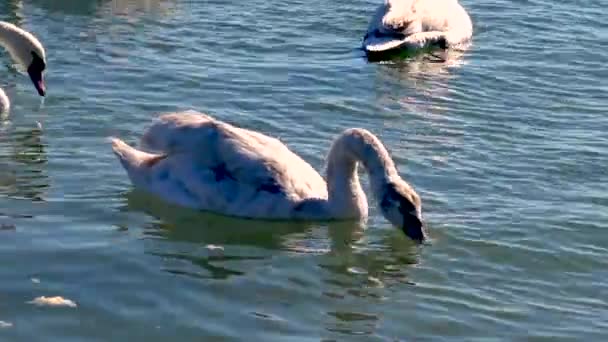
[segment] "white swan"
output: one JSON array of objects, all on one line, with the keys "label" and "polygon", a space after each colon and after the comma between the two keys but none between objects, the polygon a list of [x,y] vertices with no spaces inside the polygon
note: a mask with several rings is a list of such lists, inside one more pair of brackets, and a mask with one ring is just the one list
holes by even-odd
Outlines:
[{"label": "white swan", "polygon": [[411,186],[400,177],[392,159],[380,140],[367,130],[354,128],[344,131],[331,146],[327,162],[327,183],[317,171],[278,140],[254,131],[236,127],[201,113],[188,111],[164,115],[146,131],[141,140],[141,148],[149,152],[134,149],[117,138],[111,138],[113,149],[135,187],[156,195],[174,204],[233,216],[266,219],[330,220],[335,219],[365,219],[368,214],[368,203],[358,178],[358,164],[362,163],[369,174],[371,189],[377,200],[385,217],[413,240],[421,242],[425,237],[421,219],[421,200]]},{"label": "white swan", "polygon": [[8,97],[4,91],[0,87],[0,116],[2,116],[4,114],[8,113],[8,112],[10,108],[10,102]]},{"label": "white swan", "polygon": [[397,49],[415,49],[427,47],[434,45],[443,48],[464,46],[470,41],[473,30],[471,19],[465,9],[459,4],[458,0],[385,0],[384,4],[379,6],[370,23],[363,41],[363,48],[368,53],[379,53]]},{"label": "white swan", "polygon": [[[46,65],[46,60],[45,51],[42,45],[36,37],[30,33],[8,22],[0,21],[0,45],[4,47],[20,68],[26,70],[29,76],[40,96],[44,96],[46,92],[43,75]],[[9,99],[4,92],[0,88],[0,113],[4,113],[8,112],[10,105]]]}]

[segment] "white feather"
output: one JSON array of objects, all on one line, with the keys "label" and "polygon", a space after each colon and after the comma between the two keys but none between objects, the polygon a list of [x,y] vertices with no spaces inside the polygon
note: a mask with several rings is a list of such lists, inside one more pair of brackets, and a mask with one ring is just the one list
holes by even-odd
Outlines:
[{"label": "white feather", "polygon": [[[38,39],[32,34],[8,22],[0,21],[0,45],[6,49],[13,60],[16,64],[18,71],[25,72],[32,62],[33,60],[32,52],[35,52],[46,64],[46,56],[44,48]],[[6,94],[2,91],[0,94],[0,113],[7,114],[10,107],[10,103]]]},{"label": "white feather", "polygon": [[473,30],[471,19],[466,11],[457,0],[385,0],[385,3],[379,6],[372,18],[363,42],[364,49],[369,52],[378,52],[404,48],[418,49],[444,40],[448,47],[464,47],[470,41]]}]

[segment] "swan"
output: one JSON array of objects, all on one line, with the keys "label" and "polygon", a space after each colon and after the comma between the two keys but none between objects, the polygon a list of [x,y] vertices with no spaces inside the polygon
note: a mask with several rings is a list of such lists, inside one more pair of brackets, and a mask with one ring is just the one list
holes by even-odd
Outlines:
[{"label": "swan", "polygon": [[392,159],[381,141],[368,130],[357,128],[347,129],[332,143],[327,161],[326,180],[308,163],[295,154],[279,140],[251,130],[240,128],[195,111],[186,111],[161,115],[142,136],[139,150],[114,137],[110,138],[113,151],[118,158],[135,188],[155,195],[173,204],[233,216],[258,219],[331,220],[366,219],[368,214],[368,203],[358,178],[358,165],[362,163],[369,175],[371,189],[386,219],[415,241],[421,242],[426,238],[421,219],[421,200],[415,190],[400,177]]},{"label": "swan", "polygon": [[10,102],[8,97],[4,91],[4,90],[0,88],[0,115],[7,114],[10,108]]},{"label": "swan", "polygon": [[434,46],[444,48],[465,46],[471,39],[473,28],[471,20],[467,12],[457,0],[385,0],[384,4],[380,5],[371,19],[367,32],[363,40],[363,49],[369,54],[385,52],[398,49],[416,49]]},{"label": "swan", "polygon": [[[46,90],[43,73],[46,67],[46,57],[44,48],[37,38],[32,34],[18,27],[11,23],[0,21],[0,45],[4,47],[19,67],[26,70],[37,91],[40,96],[45,96]],[[10,106],[10,101],[2,89],[0,89],[0,113],[8,113]]]}]

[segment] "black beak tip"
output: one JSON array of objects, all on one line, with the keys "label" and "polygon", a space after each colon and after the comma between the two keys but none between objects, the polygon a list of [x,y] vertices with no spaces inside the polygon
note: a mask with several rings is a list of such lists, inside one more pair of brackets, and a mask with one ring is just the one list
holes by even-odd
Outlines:
[{"label": "black beak tip", "polygon": [[37,72],[32,70],[28,70],[28,73],[32,82],[40,96],[45,96],[46,92],[45,82],[44,81],[43,76],[41,72]]}]

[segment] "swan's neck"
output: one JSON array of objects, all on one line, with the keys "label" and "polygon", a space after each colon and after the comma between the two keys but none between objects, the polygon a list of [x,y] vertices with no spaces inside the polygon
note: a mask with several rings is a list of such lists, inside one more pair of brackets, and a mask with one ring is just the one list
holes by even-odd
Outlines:
[{"label": "swan's neck", "polygon": [[15,51],[15,42],[18,36],[17,31],[15,26],[9,23],[0,20],[0,45],[10,52]]},{"label": "swan's neck", "polygon": [[328,199],[330,210],[334,217],[345,218],[357,218],[366,217],[368,207],[367,200],[360,183],[358,175],[358,163],[363,164],[369,175],[372,194],[378,199],[381,194],[383,185],[390,181],[393,177],[398,176],[394,163],[386,149],[377,137],[367,130],[361,129],[349,129],[335,140],[328,155],[327,168]]},{"label": "swan's neck", "polygon": [[34,47],[35,45],[40,52],[41,50],[40,57],[44,59],[43,49],[37,40],[31,34],[16,26],[8,22],[0,21],[0,46],[4,47],[9,53],[13,60],[19,65],[24,68],[28,67],[31,60],[31,53]]}]

